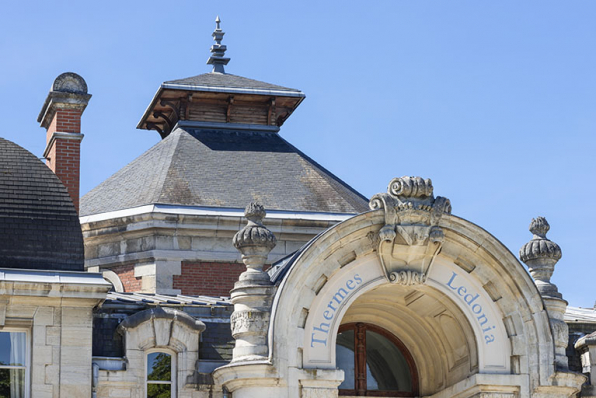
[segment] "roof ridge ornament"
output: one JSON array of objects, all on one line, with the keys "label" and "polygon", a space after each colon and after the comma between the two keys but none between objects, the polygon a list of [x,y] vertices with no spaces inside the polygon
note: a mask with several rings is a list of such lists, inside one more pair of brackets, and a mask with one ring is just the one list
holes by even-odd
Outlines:
[{"label": "roof ridge ornament", "polygon": [[226,45],[221,44],[225,32],[221,29],[220,25],[221,21],[218,15],[215,20],[216,24],[216,28],[212,34],[212,36],[216,44],[212,45],[210,49],[212,54],[207,61],[207,64],[213,65],[213,69],[212,72],[225,74],[224,67],[230,60],[230,58],[225,57],[225,53],[227,49]]}]

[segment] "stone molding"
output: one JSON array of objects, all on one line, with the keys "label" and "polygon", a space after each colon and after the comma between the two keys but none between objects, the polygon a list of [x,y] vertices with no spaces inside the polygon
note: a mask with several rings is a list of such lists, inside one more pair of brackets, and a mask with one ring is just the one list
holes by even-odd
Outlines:
[{"label": "stone molding", "polygon": [[57,132],[53,132],[51,136],[46,145],[43,155],[44,158],[47,158],[57,139],[58,140],[67,140],[82,141],[84,137],[84,134],[80,133]]},{"label": "stone molding", "polygon": [[[121,334],[125,334],[128,330],[136,328],[143,323],[158,320],[170,320],[174,322],[179,322],[195,332],[200,333],[204,331],[206,327],[204,323],[183,312],[170,307],[157,307],[138,312],[124,319],[118,327],[117,331]],[[167,344],[160,344],[163,345],[169,345],[169,339]]]},{"label": "stone molding", "polygon": [[124,292],[124,287],[119,277],[115,272],[107,270],[102,272],[102,277],[110,283],[111,283],[113,287],[115,292]]},{"label": "stone molding", "polygon": [[238,397],[243,398],[242,390],[248,390],[249,397],[266,396],[283,396],[286,394],[276,394],[277,390],[285,391],[286,381],[278,373],[273,365],[267,361],[248,361],[246,362],[238,362],[220,367],[214,370],[213,377],[216,384],[224,387],[230,392],[234,394],[234,398]]}]

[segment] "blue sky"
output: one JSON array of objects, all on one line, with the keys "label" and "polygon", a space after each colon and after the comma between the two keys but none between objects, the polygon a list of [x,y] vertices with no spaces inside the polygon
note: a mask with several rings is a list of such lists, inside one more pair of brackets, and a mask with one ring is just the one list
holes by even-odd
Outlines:
[{"label": "blue sky", "polygon": [[392,177],[416,174],[433,180],[436,195],[451,198],[454,213],[487,229],[515,253],[531,236],[527,229],[532,217],[546,216],[551,225],[550,238],[562,246],[563,256],[552,278],[571,305],[592,307],[596,298],[596,265],[591,250],[596,216],[590,201],[596,196],[594,163],[596,148],[596,1],[441,1],[297,2],[109,1],[100,2],[28,1],[6,3],[0,16],[0,107],[4,112],[1,135],[42,156],[46,135],[35,121],[55,76],[69,70],[83,75],[93,96],[83,117],[82,192],[88,191],[159,141],[158,133],[134,128],[161,82],[206,73],[215,15],[220,15],[231,60],[227,72],[303,90],[307,98],[281,129],[282,136],[368,197],[385,190]]}]

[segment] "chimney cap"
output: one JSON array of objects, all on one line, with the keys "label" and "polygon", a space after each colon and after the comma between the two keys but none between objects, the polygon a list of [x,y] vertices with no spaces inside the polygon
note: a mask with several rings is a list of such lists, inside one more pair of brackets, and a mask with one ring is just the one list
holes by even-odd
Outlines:
[{"label": "chimney cap", "polygon": [[87,85],[84,79],[79,75],[75,73],[71,72],[65,72],[58,76],[55,80],[52,86],[52,91],[56,92],[60,92],[80,94],[87,94]]},{"label": "chimney cap", "polygon": [[86,107],[91,96],[87,91],[88,89],[85,80],[78,74],[71,72],[65,72],[58,76],[54,81],[42,108],[38,116],[37,120],[43,128],[47,128],[51,123],[57,108],[65,108],[78,109],[82,112]]}]

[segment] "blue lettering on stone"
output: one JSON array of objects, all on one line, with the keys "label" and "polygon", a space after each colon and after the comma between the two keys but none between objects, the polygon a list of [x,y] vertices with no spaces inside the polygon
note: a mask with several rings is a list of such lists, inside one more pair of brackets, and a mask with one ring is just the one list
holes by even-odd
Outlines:
[{"label": "blue lettering on stone", "polygon": [[[353,274],[355,275],[344,284],[347,290],[343,287],[339,288],[332,297],[332,299],[329,303],[326,308],[331,310],[324,311],[323,316],[325,320],[332,321],[340,305],[352,292],[355,288],[363,282],[362,278],[357,274]],[[311,336],[311,347],[315,347],[315,344],[326,346],[331,322],[322,322],[317,326],[313,326]]]},{"label": "blue lettering on stone", "polygon": [[475,302],[479,297],[479,293],[474,294],[473,292],[468,293],[469,286],[458,285],[455,281],[458,276],[457,272],[452,272],[452,276],[446,284],[450,289],[457,293],[458,296],[463,298],[464,303],[467,304],[475,315],[477,321],[482,331],[485,341],[487,345],[495,341],[494,334],[490,333],[497,327],[491,324],[487,316],[484,312],[481,304]]}]

